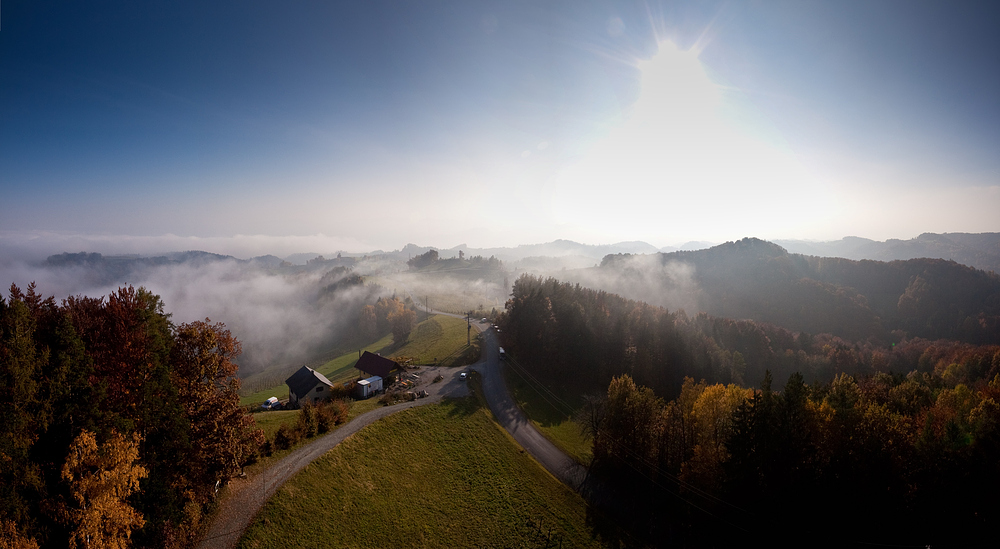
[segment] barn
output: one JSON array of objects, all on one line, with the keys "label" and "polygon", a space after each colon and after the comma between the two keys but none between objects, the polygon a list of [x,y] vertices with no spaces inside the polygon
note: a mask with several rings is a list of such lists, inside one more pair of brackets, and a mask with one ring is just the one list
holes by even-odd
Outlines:
[{"label": "barn", "polygon": [[393,374],[401,370],[400,365],[394,361],[373,353],[365,351],[356,363],[355,368],[361,371],[367,377],[378,376],[384,380],[388,378]]}]

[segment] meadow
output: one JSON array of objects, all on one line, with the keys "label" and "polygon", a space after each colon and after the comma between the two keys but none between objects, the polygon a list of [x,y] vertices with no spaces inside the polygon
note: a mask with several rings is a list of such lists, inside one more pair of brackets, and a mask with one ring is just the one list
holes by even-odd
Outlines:
[{"label": "meadow", "polygon": [[259,548],[281,546],[320,547],[598,547],[600,542],[592,538],[587,523],[588,508],[581,497],[546,472],[495,423],[484,404],[474,396],[404,411],[386,418],[353,435],[293,478],[270,500],[240,540],[238,548]]}]

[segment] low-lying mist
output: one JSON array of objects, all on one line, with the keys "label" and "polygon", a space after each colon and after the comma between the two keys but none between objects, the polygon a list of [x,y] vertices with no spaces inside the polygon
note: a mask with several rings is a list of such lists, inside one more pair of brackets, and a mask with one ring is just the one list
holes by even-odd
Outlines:
[{"label": "low-lying mist", "polygon": [[380,288],[363,285],[356,279],[344,282],[354,274],[347,268],[281,270],[229,258],[212,260],[136,266],[120,274],[104,266],[71,264],[57,267],[10,261],[0,267],[0,272],[7,284],[13,282],[23,289],[34,280],[39,294],[60,300],[72,295],[104,296],[125,285],[141,286],[160,296],[173,323],[178,324],[208,318],[213,322],[223,322],[242,343],[243,353],[239,359],[242,377],[274,365],[286,366],[298,362],[304,362],[322,352],[336,347],[351,330],[365,301],[374,301]]},{"label": "low-lying mist", "polygon": [[686,313],[693,314],[699,312],[700,289],[695,277],[695,268],[689,264],[677,261],[662,262],[660,254],[652,255],[624,255],[615,257],[615,269],[599,267],[551,272],[546,274],[562,281],[578,284],[585,287],[601,290],[666,308],[671,311],[683,309]]}]

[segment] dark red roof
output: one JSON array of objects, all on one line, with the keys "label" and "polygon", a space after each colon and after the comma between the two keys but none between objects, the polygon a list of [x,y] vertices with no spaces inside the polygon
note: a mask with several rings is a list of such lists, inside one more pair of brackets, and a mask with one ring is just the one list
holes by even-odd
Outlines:
[{"label": "dark red roof", "polygon": [[391,360],[369,352],[365,351],[354,367],[371,376],[378,376],[385,378],[389,376],[391,372],[400,368],[399,364]]}]

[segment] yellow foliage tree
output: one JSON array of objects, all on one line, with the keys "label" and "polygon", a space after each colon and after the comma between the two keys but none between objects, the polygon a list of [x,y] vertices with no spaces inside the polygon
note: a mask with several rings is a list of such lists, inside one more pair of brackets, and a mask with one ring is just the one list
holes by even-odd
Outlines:
[{"label": "yellow foliage tree", "polygon": [[146,469],[136,463],[139,455],[138,447],[141,440],[137,434],[128,439],[115,431],[107,442],[99,445],[93,432],[83,431],[71,444],[69,454],[62,470],[62,477],[69,485],[72,502],[65,509],[65,516],[71,531],[69,542],[70,548],[83,547],[90,549],[126,549],[133,529],[141,528],[145,523],[143,516],[127,503],[127,498],[138,489],[139,481],[148,475]]},{"label": "yellow foliage tree", "polygon": [[695,422],[696,440],[693,457],[682,466],[682,475],[686,481],[693,481],[706,488],[715,488],[721,477],[721,465],[730,457],[725,446],[733,430],[732,416],[737,407],[752,396],[752,390],[743,388],[733,384],[726,386],[718,384],[705,387],[692,406],[691,414]]},{"label": "yellow foliage tree", "polygon": [[0,522],[0,549],[38,549],[39,545],[35,540],[27,537],[18,531],[17,525],[12,521],[4,520]]}]

